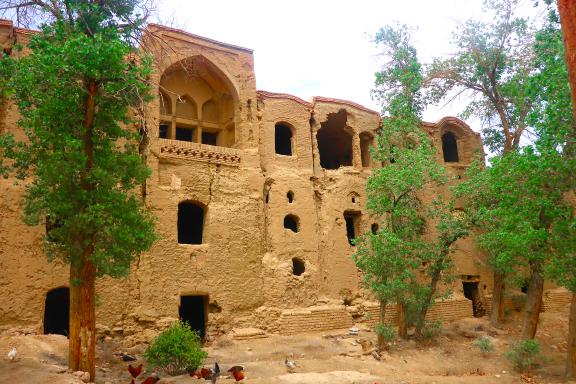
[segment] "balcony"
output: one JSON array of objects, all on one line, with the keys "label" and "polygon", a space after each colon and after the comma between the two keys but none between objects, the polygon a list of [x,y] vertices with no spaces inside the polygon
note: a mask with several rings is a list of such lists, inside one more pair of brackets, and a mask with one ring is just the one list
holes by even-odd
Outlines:
[{"label": "balcony", "polygon": [[215,146],[183,141],[159,138],[158,140],[159,146],[159,157],[167,159],[187,160],[203,162],[215,164],[220,164],[239,167],[241,159],[241,151],[237,149],[225,147]]}]

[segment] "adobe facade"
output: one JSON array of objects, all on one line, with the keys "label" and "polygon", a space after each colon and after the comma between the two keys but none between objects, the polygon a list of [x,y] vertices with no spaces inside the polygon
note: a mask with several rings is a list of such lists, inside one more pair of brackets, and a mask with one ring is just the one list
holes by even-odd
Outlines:
[{"label": "adobe facade", "polygon": [[[150,139],[145,155],[152,174],[143,191],[147,207],[157,216],[158,242],[134,262],[128,279],[98,279],[97,323],[101,334],[122,334],[128,343],[147,340],[177,317],[186,318],[209,337],[233,331],[237,337],[257,337],[266,332],[292,333],[343,327],[360,322],[374,323],[376,306],[371,296],[360,287],[360,274],[350,257],[354,251],[350,239],[379,225],[366,211],[365,181],[374,167],[381,166],[372,160],[369,152],[380,124],[380,114],[354,103],[320,96],[306,102],[294,96],[256,90],[253,51],[153,24],[144,44],[154,53],[156,69],[154,77],[158,96],[146,109],[146,126]],[[38,332],[57,330],[68,284],[68,267],[48,262],[40,249],[46,227],[27,227],[21,220],[22,199],[25,182],[15,185],[13,179],[0,180],[0,324],[1,328],[22,327]],[[435,307],[430,316],[449,319],[472,315],[471,291],[483,298],[491,285],[490,274],[471,238],[456,243],[454,258],[459,278],[453,285],[454,298]],[[482,151],[482,139],[460,120],[450,117],[422,125],[438,146],[438,161],[444,163],[450,175],[461,177],[475,153]],[[0,20],[0,45],[7,52],[15,42],[25,43],[30,31],[14,28],[10,22]],[[22,137],[16,126],[18,113],[10,102],[0,106],[0,132],[12,132]]]}]

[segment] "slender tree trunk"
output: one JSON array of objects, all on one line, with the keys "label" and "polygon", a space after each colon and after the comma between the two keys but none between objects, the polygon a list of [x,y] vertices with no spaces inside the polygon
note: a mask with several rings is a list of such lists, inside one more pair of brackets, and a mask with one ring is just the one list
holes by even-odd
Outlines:
[{"label": "slender tree trunk", "polygon": [[406,307],[404,303],[400,302],[399,301],[397,305],[398,319],[398,334],[400,338],[406,339],[408,336],[406,318]]},{"label": "slender tree trunk", "polygon": [[[379,315],[379,322],[381,325],[385,325],[385,317],[386,311],[387,301],[380,300]],[[378,341],[378,351],[382,351],[386,349],[386,340],[385,340],[383,335],[382,334],[378,334],[377,343]]]},{"label": "slender tree trunk", "polygon": [[[90,372],[90,381],[95,382],[95,339],[96,335],[95,306],[95,289],[96,267],[90,259],[94,250],[93,246],[87,246],[80,260],[72,260],[70,268],[70,323],[69,346],[69,368],[75,371],[81,371]],[[87,92],[85,102],[85,117],[84,124],[85,130],[83,140],[86,163],[84,172],[81,176],[80,183],[87,193],[93,193],[94,187],[88,177],[92,171],[94,163],[94,122],[96,106],[96,97],[98,90],[98,85],[95,80],[87,80],[85,83]]]},{"label": "slender tree trunk", "polygon": [[[418,315],[418,319],[416,323],[416,334],[420,336],[422,335],[422,330],[424,326],[426,318],[427,312],[429,309],[434,296],[437,290],[437,286],[441,276],[441,270],[437,267],[433,272],[430,284],[430,290],[426,298],[424,303],[423,308]],[[442,259],[438,264],[445,262]]]},{"label": "slender tree trunk", "polygon": [[69,341],[69,368],[75,371],[82,371],[89,372],[91,382],[95,381],[95,341],[96,337],[95,326],[95,286],[96,268],[92,262],[84,258],[81,265],[70,264],[70,318]]},{"label": "slender tree trunk", "polygon": [[527,299],[525,309],[525,316],[522,337],[524,339],[533,339],[536,334],[542,303],[544,280],[542,273],[542,263],[539,261],[530,262],[531,275],[527,295]]},{"label": "slender tree trunk", "polygon": [[576,378],[576,293],[572,291],[572,299],[570,308],[568,341],[566,372],[565,373],[567,378]]},{"label": "slender tree trunk", "polygon": [[494,326],[498,325],[503,320],[504,314],[504,302],[505,280],[505,274],[498,271],[494,271],[493,295],[492,300],[492,310],[490,320],[491,324]]},{"label": "slender tree trunk", "polygon": [[564,41],[566,61],[569,75],[569,79],[572,98],[573,115],[576,120],[576,3],[572,0],[558,0],[558,5]]}]

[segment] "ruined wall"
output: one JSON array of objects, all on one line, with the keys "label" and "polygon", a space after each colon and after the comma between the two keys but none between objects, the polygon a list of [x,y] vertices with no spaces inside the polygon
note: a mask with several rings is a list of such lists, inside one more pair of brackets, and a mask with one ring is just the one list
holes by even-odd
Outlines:
[{"label": "ruined wall", "polygon": [[[354,300],[371,296],[360,288],[360,273],[349,256],[355,251],[350,239],[370,229],[375,222],[366,209],[365,182],[375,164],[369,150],[381,121],[379,114],[349,101],[317,97],[309,103],[290,95],[256,91],[252,51],[154,24],[143,43],[154,52],[156,71],[152,78],[158,97],[147,106],[145,126],[150,141],[145,155],[152,174],[145,187],[146,206],[157,216],[156,226],[160,239],[134,262],[128,279],[101,278],[97,282],[97,318],[100,334],[124,335],[128,343],[146,341],[181,315],[187,299],[200,299],[192,314],[204,322],[209,337],[236,329],[236,335],[245,335],[238,328],[258,327],[268,332],[290,333],[344,327],[362,319],[363,309],[348,305]],[[27,326],[42,333],[45,297],[51,289],[68,286],[68,268],[48,261],[40,248],[45,226],[26,227],[20,219],[25,182],[15,185],[13,179],[0,181],[0,266],[4,272],[0,277],[0,322],[2,326]],[[439,147],[439,161],[442,161],[442,134],[453,131],[458,144],[459,162],[446,163],[449,174],[461,175],[475,151],[481,151],[481,140],[460,120],[451,118],[424,125]],[[484,287],[489,278],[471,239],[459,241],[454,258],[460,274]],[[438,319],[470,315],[470,301],[464,299],[438,304]],[[18,115],[9,103],[0,109],[0,130],[8,130],[23,138],[16,126]],[[5,44],[12,28],[0,23],[0,44]],[[201,225],[200,238],[186,238],[194,225]],[[455,282],[454,291],[463,292],[461,281]]]}]

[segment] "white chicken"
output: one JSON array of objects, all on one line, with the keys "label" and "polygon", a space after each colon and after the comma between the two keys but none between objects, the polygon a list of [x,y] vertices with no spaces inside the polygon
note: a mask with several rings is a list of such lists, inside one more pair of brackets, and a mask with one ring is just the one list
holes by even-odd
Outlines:
[{"label": "white chicken", "polygon": [[16,347],[12,347],[12,349],[8,352],[7,356],[10,361],[15,361],[17,356],[17,351]]},{"label": "white chicken", "polygon": [[286,358],[284,363],[289,373],[293,373],[294,372],[296,368],[296,364],[294,360],[293,359],[293,355],[292,353],[287,357]]}]

